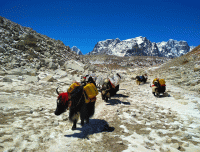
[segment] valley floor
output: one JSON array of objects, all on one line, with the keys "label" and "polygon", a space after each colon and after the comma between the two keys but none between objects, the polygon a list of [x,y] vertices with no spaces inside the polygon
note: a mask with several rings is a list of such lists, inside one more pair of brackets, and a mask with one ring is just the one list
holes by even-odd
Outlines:
[{"label": "valley floor", "polygon": [[106,103],[101,98],[100,92],[97,97],[95,113],[88,124],[81,127],[79,122],[75,131],[71,130],[72,125],[68,119],[68,111],[60,116],[55,116],[54,111],[56,107],[56,94],[47,95],[43,91],[43,95],[37,94],[28,94],[21,92],[10,92],[1,90],[0,94],[1,96],[0,102],[1,106],[0,111],[0,151],[24,151],[46,151],[50,152],[79,151],[107,151],[148,152],[154,151],[161,152],[172,152],[181,151],[196,152],[200,151],[200,96],[195,92],[190,92],[167,83],[167,92],[163,97],[157,98],[151,93],[150,82],[137,86],[134,80],[121,83],[119,92]]}]

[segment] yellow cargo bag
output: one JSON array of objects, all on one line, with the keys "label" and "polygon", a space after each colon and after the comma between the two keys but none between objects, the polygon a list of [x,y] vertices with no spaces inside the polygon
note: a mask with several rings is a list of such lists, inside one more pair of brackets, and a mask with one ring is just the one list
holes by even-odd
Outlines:
[{"label": "yellow cargo bag", "polygon": [[85,87],[84,85],[84,90],[86,93],[89,99],[90,98],[91,99],[97,96],[98,95],[98,91],[96,87],[93,83],[88,83]]},{"label": "yellow cargo bag", "polygon": [[165,86],[165,80],[164,79],[160,79],[159,82],[161,86]]},{"label": "yellow cargo bag", "polygon": [[75,86],[76,87],[81,85],[77,82],[75,82],[72,84],[71,85],[68,89],[67,92],[70,93],[74,90]]},{"label": "yellow cargo bag", "polygon": [[154,84],[154,82],[159,80],[159,78],[155,78],[152,83]]}]

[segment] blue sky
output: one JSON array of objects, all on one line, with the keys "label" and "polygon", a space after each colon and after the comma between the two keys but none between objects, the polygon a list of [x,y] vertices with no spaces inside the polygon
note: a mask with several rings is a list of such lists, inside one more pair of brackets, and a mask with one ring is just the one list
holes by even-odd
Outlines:
[{"label": "blue sky", "polygon": [[182,40],[187,41],[190,46],[195,46],[200,45],[200,11],[199,2],[195,0],[186,1],[182,0],[139,0],[141,1],[115,0],[110,1],[108,0],[83,0],[85,1],[77,0],[64,1],[59,0],[55,1],[51,0],[8,0],[6,1],[2,1],[0,7],[0,15],[23,26],[30,27],[37,32],[52,38],[63,41],[65,45],[71,46],[76,46],[85,54],[93,50],[95,44],[99,41],[118,38],[123,40],[140,36],[146,37],[152,42],[168,41],[169,39]]}]

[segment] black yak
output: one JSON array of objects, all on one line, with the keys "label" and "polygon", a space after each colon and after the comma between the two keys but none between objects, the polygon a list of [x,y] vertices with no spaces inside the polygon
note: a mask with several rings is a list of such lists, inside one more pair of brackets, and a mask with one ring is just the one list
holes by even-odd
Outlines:
[{"label": "black yak", "polygon": [[148,78],[146,74],[141,76],[136,76],[136,82],[139,86],[141,82],[146,83],[146,82]]},{"label": "black yak", "polygon": [[67,92],[63,93],[59,93],[57,89],[56,90],[56,91],[58,95],[57,103],[57,107],[55,111],[55,115],[59,115],[66,111],[69,107],[69,118],[73,123],[72,130],[74,130],[76,129],[76,125],[80,114],[81,124],[83,127],[85,119],[87,124],[88,122],[89,124],[89,119],[92,115],[93,116],[95,109],[95,102],[96,100],[91,101],[88,103],[85,102],[85,92],[83,88],[83,86],[78,86],[74,88],[74,89],[70,94],[70,99],[68,99],[68,94]]},{"label": "black yak", "polygon": [[163,79],[159,79],[157,78],[153,80],[153,85],[151,86],[152,88],[152,93],[155,95],[153,96],[160,97],[161,92],[163,94],[164,94],[166,90],[165,80]]}]

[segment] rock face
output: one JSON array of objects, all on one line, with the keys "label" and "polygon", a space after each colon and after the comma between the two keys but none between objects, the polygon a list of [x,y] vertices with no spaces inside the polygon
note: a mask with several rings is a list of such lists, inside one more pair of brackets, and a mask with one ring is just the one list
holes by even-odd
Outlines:
[{"label": "rock face", "polygon": [[73,51],[77,53],[77,55],[83,55],[81,51],[80,52],[80,48],[79,50],[76,46],[74,46],[70,49]]},{"label": "rock face", "polygon": [[110,39],[103,41],[98,42],[95,46],[93,50],[89,54],[93,55],[104,54],[120,56],[152,56],[167,57],[171,57],[171,58],[180,56],[190,51],[193,47],[188,46],[187,42],[185,41],[178,41],[170,39],[168,42],[160,42],[158,43],[152,42],[145,37],[140,36],[135,38],[124,40],[122,41],[117,38],[115,39]]},{"label": "rock face", "polygon": [[60,67],[64,69],[65,62],[72,59],[79,60],[81,63],[82,58],[73,51],[72,52],[69,46],[65,46],[62,41],[53,39],[46,36],[38,33],[32,29],[28,27],[24,27],[9,20],[3,17],[0,17],[0,65],[5,69],[10,69],[22,67],[29,67],[34,69],[38,69],[45,68],[54,70]]},{"label": "rock face", "polygon": [[158,48],[161,55],[169,57],[177,57],[185,54],[190,51],[190,47],[188,45],[186,41],[178,41],[171,39],[169,41],[165,42],[161,42],[157,43]]}]

